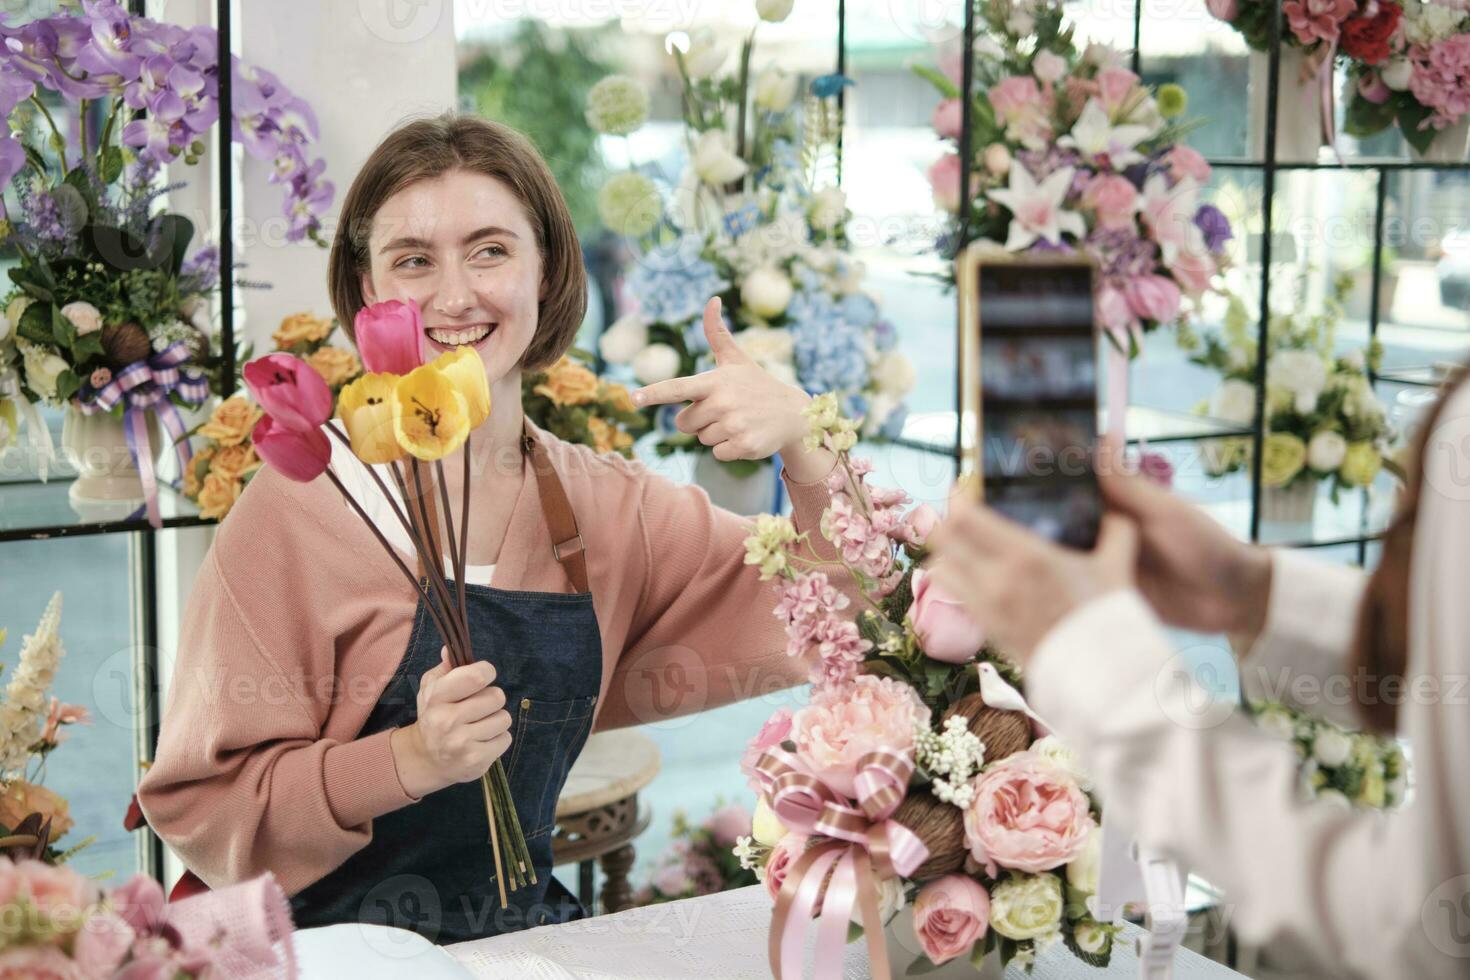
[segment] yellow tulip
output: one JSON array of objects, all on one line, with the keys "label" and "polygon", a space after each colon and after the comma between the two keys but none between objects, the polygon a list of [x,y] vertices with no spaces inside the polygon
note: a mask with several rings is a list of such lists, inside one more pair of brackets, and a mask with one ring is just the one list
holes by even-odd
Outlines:
[{"label": "yellow tulip", "polygon": [[478,354],[471,350],[462,348],[439,355],[430,365],[445,375],[466,400],[470,428],[478,427],[489,416],[491,409],[491,397],[483,362]]},{"label": "yellow tulip", "polygon": [[412,455],[424,461],[438,460],[451,453],[463,444],[470,430],[467,400],[448,377],[431,363],[420,367],[399,379],[393,387],[391,401],[394,434],[399,444]]},{"label": "yellow tulip", "polygon": [[339,396],[336,414],[345,424],[353,453],[365,462],[371,464],[391,462],[402,458],[406,453],[396,437],[391,396],[400,376],[388,373],[369,373],[345,386]]}]

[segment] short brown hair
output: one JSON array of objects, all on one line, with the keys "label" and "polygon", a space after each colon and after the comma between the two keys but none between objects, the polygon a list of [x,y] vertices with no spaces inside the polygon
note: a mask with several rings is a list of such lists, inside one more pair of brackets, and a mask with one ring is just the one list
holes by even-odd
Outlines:
[{"label": "short brown hair", "polygon": [[356,314],[365,306],[360,276],[370,269],[369,242],[374,216],[388,198],[411,184],[460,168],[505,182],[524,207],[536,238],[547,293],[539,305],[537,331],[521,362],[526,370],[537,370],[553,364],[571,347],[585,314],[587,299],[586,277],[581,248],[566,202],[546,163],[527,137],[511,127],[469,114],[448,111],[436,117],[408,122],[384,137],[360,169],[344,199],[329,258],[328,284],[331,302],[341,326],[355,344],[353,326]]}]

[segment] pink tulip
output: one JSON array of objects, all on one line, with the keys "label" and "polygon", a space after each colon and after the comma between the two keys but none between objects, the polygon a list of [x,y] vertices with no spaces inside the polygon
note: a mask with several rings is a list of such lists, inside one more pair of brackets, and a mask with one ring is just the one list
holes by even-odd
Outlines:
[{"label": "pink tulip", "polygon": [[988,930],[990,918],[990,899],[986,889],[973,879],[962,874],[949,874],[925,884],[915,899],[913,910],[913,926],[922,951],[934,964],[939,965],[969,953],[974,944],[984,938]]},{"label": "pink tulip", "polygon": [[913,602],[908,612],[925,655],[934,660],[955,664],[968,662],[979,652],[984,643],[985,635],[983,627],[973,619],[961,604],[931,582],[924,569],[916,569],[912,578]]},{"label": "pink tulip", "polygon": [[1154,321],[1161,324],[1172,322],[1179,312],[1181,297],[1180,289],[1170,278],[1151,274],[1132,278],[1124,284],[1124,294],[1133,313],[1141,319]]},{"label": "pink tulip", "polygon": [[424,331],[420,309],[415,301],[388,300],[365,307],[357,313],[354,323],[354,336],[365,371],[375,373],[384,372],[399,375],[406,375],[423,364],[422,339]]},{"label": "pink tulip", "polygon": [[937,106],[934,112],[932,122],[933,127],[941,138],[956,138],[961,135],[962,125],[962,105],[958,97],[941,101]]},{"label": "pink tulip", "polygon": [[330,389],[318,371],[296,356],[284,353],[274,353],[252,360],[243,369],[244,380],[256,402],[275,419],[277,426],[300,432],[316,432],[330,416],[332,409],[332,397]]},{"label": "pink tulip", "polygon": [[280,426],[272,416],[267,413],[258,421],[253,431],[254,446],[260,458],[290,479],[299,482],[309,482],[319,476],[326,470],[331,458],[331,447],[327,437],[319,428],[306,431],[299,431]]}]

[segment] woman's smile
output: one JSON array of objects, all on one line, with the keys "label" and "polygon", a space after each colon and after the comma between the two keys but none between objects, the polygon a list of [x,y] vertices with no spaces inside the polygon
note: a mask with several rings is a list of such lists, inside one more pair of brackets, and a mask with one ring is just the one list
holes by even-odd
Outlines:
[{"label": "woman's smile", "polygon": [[480,322],[470,324],[437,326],[427,327],[425,331],[430,346],[436,354],[457,349],[461,347],[470,347],[479,352],[488,345],[489,338],[495,335],[499,322]]}]

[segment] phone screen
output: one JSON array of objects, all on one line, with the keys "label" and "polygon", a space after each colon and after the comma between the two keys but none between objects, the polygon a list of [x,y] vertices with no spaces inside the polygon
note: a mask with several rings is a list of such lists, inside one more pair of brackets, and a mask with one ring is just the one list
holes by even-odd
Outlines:
[{"label": "phone screen", "polygon": [[1097,434],[1098,351],[1094,326],[1092,266],[1084,262],[1011,262],[978,264],[978,295],[981,451],[984,493],[986,504],[1059,544],[1088,550],[1095,544],[1103,507],[1092,460]]}]

